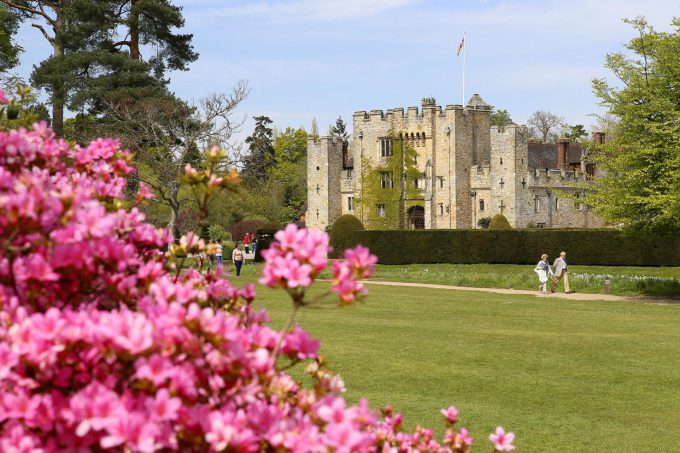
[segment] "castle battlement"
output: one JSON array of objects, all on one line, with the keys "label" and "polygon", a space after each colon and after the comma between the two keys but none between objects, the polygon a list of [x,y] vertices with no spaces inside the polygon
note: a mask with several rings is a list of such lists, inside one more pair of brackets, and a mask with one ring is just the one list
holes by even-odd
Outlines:
[{"label": "castle battlement", "polygon": [[308,136],[307,141],[309,145],[310,143],[317,144],[325,144],[323,143],[332,144],[336,144],[341,143],[344,141],[343,140],[337,137],[331,136],[318,136],[314,137],[312,136]]},{"label": "castle battlement", "polygon": [[492,134],[505,135],[513,135],[517,133],[524,135],[528,135],[528,128],[524,125],[511,124],[506,126],[491,126],[490,131]]},{"label": "castle battlement", "polygon": [[588,181],[588,175],[585,173],[578,170],[543,169],[539,169],[529,168],[526,180],[530,185],[543,186],[553,186],[565,183],[573,184],[574,183],[583,183]]}]

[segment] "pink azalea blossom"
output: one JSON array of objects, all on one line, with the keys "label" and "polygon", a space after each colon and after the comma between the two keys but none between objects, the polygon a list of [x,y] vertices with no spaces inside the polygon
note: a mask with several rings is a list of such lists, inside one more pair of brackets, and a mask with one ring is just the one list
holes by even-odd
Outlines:
[{"label": "pink azalea blossom", "polygon": [[503,427],[497,426],[495,433],[490,434],[489,439],[493,445],[496,451],[512,451],[516,448],[513,444],[515,436],[513,432],[506,433]]},{"label": "pink azalea blossom", "polygon": [[446,409],[442,409],[440,412],[446,419],[448,423],[453,424],[455,423],[459,414],[459,413],[458,409],[454,406],[450,406]]}]

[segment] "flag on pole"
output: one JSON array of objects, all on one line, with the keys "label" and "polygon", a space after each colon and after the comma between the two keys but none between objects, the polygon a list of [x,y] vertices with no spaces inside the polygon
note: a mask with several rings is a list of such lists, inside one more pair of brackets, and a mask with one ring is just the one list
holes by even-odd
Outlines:
[{"label": "flag on pole", "polygon": [[465,41],[465,36],[464,36],[461,41],[458,48],[457,52],[457,56],[459,56],[462,49],[463,49]]}]

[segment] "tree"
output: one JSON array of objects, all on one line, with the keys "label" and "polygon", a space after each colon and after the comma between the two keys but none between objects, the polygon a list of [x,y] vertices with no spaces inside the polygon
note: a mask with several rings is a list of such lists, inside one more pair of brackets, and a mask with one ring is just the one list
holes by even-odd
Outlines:
[{"label": "tree", "polygon": [[311,135],[315,137],[319,137],[319,133],[318,124],[316,117],[314,117],[312,118],[311,129]]},{"label": "tree", "polygon": [[274,161],[269,173],[269,179],[271,183],[280,185],[280,196],[281,212],[276,216],[269,217],[273,220],[288,222],[296,219],[300,211],[307,200],[307,139],[309,134],[303,129],[286,128],[274,141]]},{"label": "tree", "polygon": [[20,24],[19,15],[12,11],[4,4],[0,4],[0,73],[4,72],[16,66],[19,61],[18,57],[22,49],[16,42],[15,37]]},{"label": "tree", "polygon": [[332,136],[342,140],[348,140],[348,134],[346,128],[346,124],[340,115],[336,121],[335,126],[332,126],[331,131]]},{"label": "tree", "polygon": [[273,131],[269,126],[273,121],[265,115],[254,117],[255,123],[255,127],[252,135],[247,137],[245,141],[249,149],[249,153],[245,158],[242,176],[245,183],[250,186],[254,186],[268,179],[269,170],[274,162],[274,151],[272,139]]},{"label": "tree", "polygon": [[[168,228],[175,238],[179,237],[177,223],[182,206],[186,203],[190,195],[183,182],[184,168],[188,164],[201,168],[205,153],[213,147],[224,149],[234,149],[230,142],[233,135],[242,124],[242,120],[235,120],[234,115],[236,109],[249,93],[247,83],[239,81],[230,94],[213,94],[201,100],[197,106],[190,106],[176,99],[160,98],[149,98],[133,104],[125,103],[113,106],[111,112],[112,128],[118,132],[124,146],[136,152],[139,169],[139,179],[153,189],[158,195],[156,202],[170,208],[170,218],[168,222]],[[241,156],[231,155],[223,162],[219,171],[225,172],[234,166]],[[201,149],[200,158],[196,153]]]},{"label": "tree", "polygon": [[507,110],[498,110],[492,106],[491,120],[491,124],[497,126],[507,126],[513,124],[512,118]]},{"label": "tree", "polygon": [[593,79],[593,89],[600,102],[618,121],[614,128],[616,135],[605,146],[591,147],[590,156],[604,173],[602,177],[594,180],[595,190],[590,191],[585,198],[599,216],[614,224],[621,224],[635,231],[680,233],[680,94],[676,87],[680,86],[680,60],[676,57],[680,44],[680,19],[672,21],[673,32],[658,32],[641,17],[630,20],[625,20],[637,33],[625,46],[627,53],[619,52],[607,55],[605,66],[622,82],[621,86],[612,85],[605,79]]},{"label": "tree", "polygon": [[564,136],[571,141],[577,141],[584,137],[588,135],[587,131],[585,129],[584,125],[580,124],[572,125],[565,124],[563,126],[564,132]]},{"label": "tree", "polygon": [[545,143],[554,142],[557,137],[557,131],[564,120],[554,113],[547,111],[535,111],[530,117],[526,123],[530,126],[530,132],[533,137],[540,138]]}]

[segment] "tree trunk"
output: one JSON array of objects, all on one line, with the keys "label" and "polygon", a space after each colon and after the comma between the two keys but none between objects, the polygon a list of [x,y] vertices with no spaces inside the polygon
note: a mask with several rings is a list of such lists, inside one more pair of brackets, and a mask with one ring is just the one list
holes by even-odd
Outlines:
[{"label": "tree trunk", "polygon": [[170,220],[168,224],[168,230],[171,234],[175,243],[179,243],[180,235],[178,227],[178,223],[180,206],[179,202],[171,204],[171,213]]},{"label": "tree trunk", "polygon": [[51,100],[52,104],[52,129],[58,137],[62,137],[64,133],[64,113],[65,95],[63,69],[61,60],[64,54],[64,48],[60,38],[62,22],[61,13],[61,9],[56,9],[57,17],[54,29],[55,36],[53,43],[53,56],[58,63],[58,73],[53,84]]},{"label": "tree trunk", "polygon": [[137,8],[138,0],[131,0],[130,19],[130,55],[132,59],[139,61],[141,57],[139,47],[139,18],[140,14]]}]

